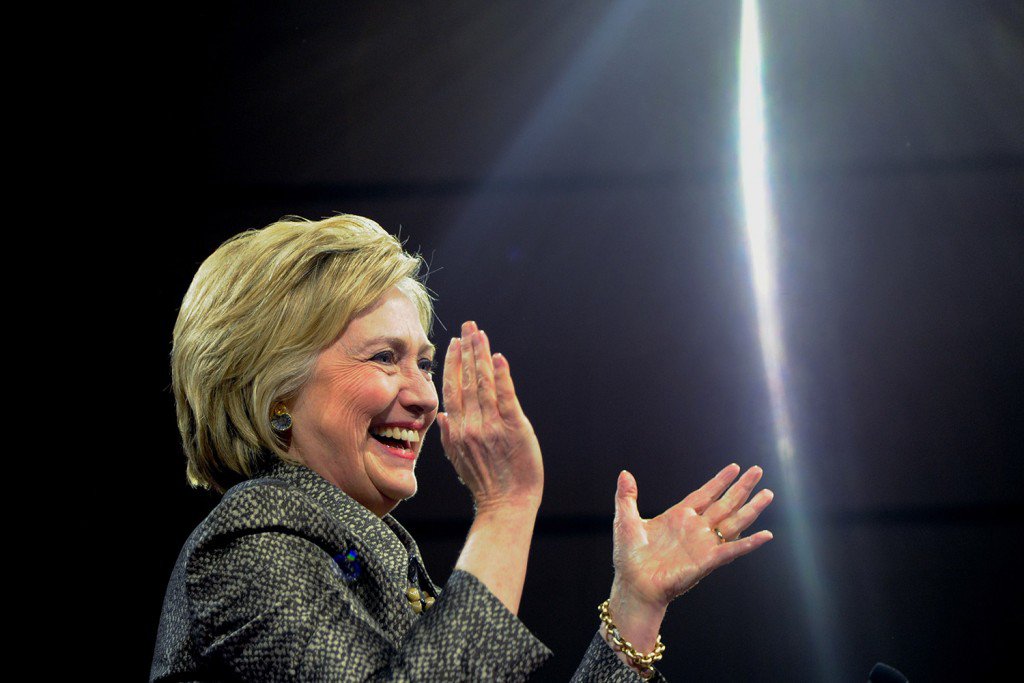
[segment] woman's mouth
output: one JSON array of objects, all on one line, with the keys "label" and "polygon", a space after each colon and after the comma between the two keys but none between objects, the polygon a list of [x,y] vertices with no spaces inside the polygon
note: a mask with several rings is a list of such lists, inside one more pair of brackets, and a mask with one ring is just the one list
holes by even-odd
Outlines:
[{"label": "woman's mouth", "polygon": [[386,447],[389,451],[398,456],[409,459],[414,459],[416,455],[413,444],[420,441],[420,436],[417,430],[398,427],[391,427],[383,426],[371,426],[369,432],[372,437]]}]

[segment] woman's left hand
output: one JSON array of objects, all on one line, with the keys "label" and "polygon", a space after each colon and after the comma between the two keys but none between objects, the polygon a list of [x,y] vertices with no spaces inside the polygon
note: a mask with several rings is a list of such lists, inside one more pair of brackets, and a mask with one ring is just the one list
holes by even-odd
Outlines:
[{"label": "woman's left hand", "polygon": [[473,496],[478,511],[502,508],[532,508],[534,513],[539,505],[543,489],[543,465],[540,447],[532,427],[519,403],[512,380],[508,362],[501,354],[492,354],[487,335],[470,321],[463,324],[461,338],[452,340],[445,360],[443,395],[446,412],[438,416],[442,442],[447,456]]},{"label": "woman's left hand", "polygon": [[610,610],[623,636],[637,644],[653,643],[666,607],[672,600],[685,592],[715,569],[757,549],[772,538],[771,531],[762,531],[745,538],[739,537],[772,501],[773,493],[765,488],[748,501],[750,494],[762,475],[761,467],[752,467],[733,483],[740,471],[739,465],[732,464],[726,467],[707,483],[654,519],[641,519],[637,506],[637,484],[632,474],[622,471],[617,484],[613,555],[615,574]]}]

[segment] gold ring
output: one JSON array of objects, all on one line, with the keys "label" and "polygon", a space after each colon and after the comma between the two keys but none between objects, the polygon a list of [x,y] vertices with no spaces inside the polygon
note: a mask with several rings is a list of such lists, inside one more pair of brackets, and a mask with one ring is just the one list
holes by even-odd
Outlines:
[{"label": "gold ring", "polygon": [[714,533],[716,534],[718,538],[720,543],[727,543],[726,539],[720,530],[716,527],[714,528],[713,529]]}]

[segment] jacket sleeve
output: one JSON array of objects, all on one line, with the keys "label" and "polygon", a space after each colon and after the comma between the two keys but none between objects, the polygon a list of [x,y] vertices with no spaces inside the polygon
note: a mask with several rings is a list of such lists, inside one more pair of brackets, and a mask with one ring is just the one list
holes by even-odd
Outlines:
[{"label": "jacket sleeve", "polygon": [[570,683],[639,683],[644,680],[648,683],[664,683],[666,679],[656,670],[655,675],[645,680],[635,671],[622,662],[612,649],[603,639],[598,631],[592,640],[579,667],[572,678]]},{"label": "jacket sleeve", "polygon": [[224,543],[198,547],[188,563],[186,595],[192,615],[192,637],[203,669],[211,676],[251,680],[438,681],[483,680],[522,681],[551,654],[501,602],[471,574],[455,570],[432,609],[417,617],[400,642],[393,642],[360,599],[355,588],[339,577],[337,565],[319,546],[304,537],[281,531],[263,531],[230,538]]}]

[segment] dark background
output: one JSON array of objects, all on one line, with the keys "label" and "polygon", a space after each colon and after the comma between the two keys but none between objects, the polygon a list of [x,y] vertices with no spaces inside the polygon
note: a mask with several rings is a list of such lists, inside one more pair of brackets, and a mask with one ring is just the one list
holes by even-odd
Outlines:
[{"label": "dark background", "polygon": [[[176,309],[200,261],[229,236],[293,213],[314,219],[340,211],[367,215],[401,236],[430,263],[429,285],[438,296],[434,339],[443,344],[463,319],[476,319],[511,362],[521,398],[543,445],[548,480],[520,615],[556,655],[537,678],[566,681],[597,626],[596,607],[611,586],[611,514],[616,473],[626,466],[639,480],[641,514],[656,515],[729,462],[762,465],[778,499],[761,520],[777,539],[753,556],[721,569],[673,605],[664,625],[664,671],[671,680],[861,681],[876,660],[887,661],[915,680],[971,680],[1015,663],[1022,622],[1021,554],[1024,355],[1024,15],[1020,2],[765,2],[763,16],[769,146],[799,491],[781,479],[758,340],[737,182],[739,2],[459,2],[219,3],[150,20],[117,50],[126,75],[120,92],[104,104],[122,160],[118,194],[136,235],[156,244],[124,298],[145,297],[129,314],[137,362],[126,436],[134,441],[131,491],[148,531],[130,563],[139,586],[122,652],[133,677],[147,673],[165,583],[181,543],[216,500],[186,487],[166,363]],[[431,435],[419,466],[420,494],[395,512],[417,538],[436,581],[448,577],[471,517],[471,503]]]}]

